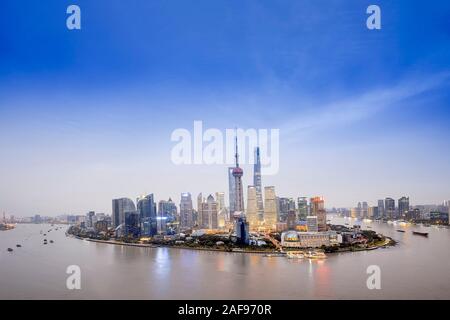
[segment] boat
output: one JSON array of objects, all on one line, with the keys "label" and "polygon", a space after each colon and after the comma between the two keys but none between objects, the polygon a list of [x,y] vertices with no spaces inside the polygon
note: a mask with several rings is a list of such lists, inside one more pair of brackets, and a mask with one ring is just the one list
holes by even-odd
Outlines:
[{"label": "boat", "polygon": [[16,247],[19,247],[17,248],[23,247],[19,244],[17,244]]},{"label": "boat", "polygon": [[396,231],[398,232],[405,233],[405,231],[403,230],[397,229]]},{"label": "boat", "polygon": [[286,256],[288,257],[286,258],[293,259],[303,259],[305,256],[303,252],[301,251],[289,251],[291,252],[287,252]]},{"label": "boat", "polygon": [[12,248],[8,248],[7,250],[8,252],[12,252],[14,250]]},{"label": "boat", "polygon": [[322,252],[318,251],[317,251],[309,251],[304,255],[306,258],[313,259],[324,259],[328,257]]},{"label": "boat", "polygon": [[428,237],[428,233],[427,232],[423,232],[413,231],[412,233],[415,235],[419,235],[423,236]]},{"label": "boat", "polygon": [[52,240],[50,240],[50,243],[54,243],[54,241]]}]

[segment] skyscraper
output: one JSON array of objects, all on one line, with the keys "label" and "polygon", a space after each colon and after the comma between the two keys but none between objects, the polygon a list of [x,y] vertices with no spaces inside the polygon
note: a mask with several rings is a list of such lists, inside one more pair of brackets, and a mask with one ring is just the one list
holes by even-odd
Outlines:
[{"label": "skyscraper", "polygon": [[201,192],[198,198],[198,209],[200,220],[199,227],[205,229],[218,229],[218,205],[213,196],[209,195],[206,200],[203,198]]},{"label": "skyscraper", "polygon": [[410,208],[409,203],[409,197],[401,197],[398,201],[398,218],[402,219],[405,218],[405,217],[408,212]]},{"label": "skyscraper", "polygon": [[291,209],[292,210],[289,210],[286,221],[287,223],[287,228],[291,230],[295,229],[297,223],[296,222],[296,211]]},{"label": "skyscraper", "polygon": [[378,219],[379,214],[378,207],[374,206],[373,207],[369,207],[368,214],[368,218],[373,219]]},{"label": "skyscraper", "polygon": [[318,231],[322,232],[327,230],[326,219],[326,212],[324,206],[324,199],[321,197],[314,197],[313,199],[312,197],[310,201],[311,205],[311,213],[313,216],[317,216],[317,219]]},{"label": "skyscraper", "polygon": [[378,200],[378,219],[380,219],[384,218],[385,214],[384,200],[380,199],[382,200]]},{"label": "skyscraper", "polygon": [[258,146],[255,150],[255,154],[254,175],[253,184],[256,190],[256,203],[257,207],[258,221],[263,221],[264,211],[262,192],[261,169],[260,154],[260,150]]},{"label": "skyscraper", "polygon": [[395,219],[396,217],[396,213],[395,215],[396,209],[395,204],[395,200],[391,198],[386,198],[385,201],[385,214],[386,218],[391,219]]},{"label": "skyscraper", "polygon": [[163,200],[159,201],[158,206],[157,227],[158,234],[162,234],[166,232],[167,223],[173,222],[175,221],[177,212],[177,208],[174,202],[173,202],[170,197],[168,201]]},{"label": "skyscraper", "polygon": [[235,142],[235,159],[236,165],[233,169],[232,174],[235,180],[234,179],[235,191],[235,207],[234,205],[235,212],[242,212],[244,211],[243,190],[242,180],[243,172],[242,168],[239,167],[239,161],[238,150],[237,141],[237,137],[236,135]]},{"label": "skyscraper", "polygon": [[306,218],[309,214],[309,209],[308,204],[307,197],[298,197],[297,199],[298,217],[299,220],[306,221]]},{"label": "skyscraper", "polygon": [[264,189],[265,198],[264,209],[264,217],[265,225],[270,228],[275,229],[275,226],[277,222],[277,201],[275,191],[275,187],[273,186],[266,186]]},{"label": "skyscraper", "polygon": [[140,216],[138,212],[136,211],[132,211],[134,212],[126,212],[125,215],[125,223],[124,234],[126,237],[139,238],[141,234],[140,221]]},{"label": "skyscraper", "polygon": [[218,208],[217,203],[212,195],[208,195],[206,203],[206,208],[204,207],[203,211],[207,211],[208,221],[207,229],[217,229],[218,227]]},{"label": "skyscraper", "polygon": [[145,236],[152,236],[156,235],[158,231],[157,224],[157,214],[156,205],[153,194],[149,194],[149,195],[138,198],[137,205],[137,211],[139,212],[140,218],[141,230],[141,234]]},{"label": "skyscraper", "polygon": [[125,223],[125,212],[132,212],[136,210],[135,204],[134,203],[131,199],[127,198],[121,198],[119,199],[113,199],[112,202],[112,219],[113,227],[116,228],[120,225]]},{"label": "skyscraper", "polygon": [[223,192],[216,192],[216,200],[218,208],[218,211],[220,211],[225,208],[225,193]]},{"label": "skyscraper", "polygon": [[180,207],[180,226],[185,229],[192,228],[193,224],[193,210],[191,194],[189,193],[183,193],[181,194]]},{"label": "skyscraper", "polygon": [[254,186],[248,186],[247,193],[247,208],[246,213],[248,224],[249,222],[250,227],[254,228],[254,227],[258,226],[260,220],[259,219],[257,203],[257,194],[256,187]]},{"label": "skyscraper", "polygon": [[362,205],[361,218],[368,218],[368,204],[367,202],[363,202]]},{"label": "skyscraper", "polygon": [[197,197],[197,204],[198,222],[198,226],[201,228],[207,228],[208,222],[208,216],[206,210],[203,210],[203,207],[204,199],[201,192],[199,194]]},{"label": "skyscraper", "polygon": [[238,243],[243,244],[248,244],[249,242],[249,224],[246,220],[244,216],[241,216],[236,218],[235,223],[235,230],[237,241]]},{"label": "skyscraper", "polygon": [[177,220],[177,207],[175,203],[173,202],[171,198],[170,197],[167,201],[163,200],[159,201],[158,206],[158,215],[161,216],[167,217],[167,221],[169,222],[173,222]]},{"label": "skyscraper", "polygon": [[285,222],[286,222],[287,218],[287,216],[290,210],[295,210],[295,203],[293,199],[289,198],[280,197],[276,200],[278,200],[278,215],[279,213],[278,221]]}]

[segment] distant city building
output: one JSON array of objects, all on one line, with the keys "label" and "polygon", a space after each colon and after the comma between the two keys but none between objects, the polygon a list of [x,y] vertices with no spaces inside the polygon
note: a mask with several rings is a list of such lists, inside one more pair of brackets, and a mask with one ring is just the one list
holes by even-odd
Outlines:
[{"label": "distant city building", "polygon": [[216,200],[218,208],[217,208],[219,212],[226,207],[225,204],[225,193],[223,192],[216,192],[215,197],[216,195]]},{"label": "distant city building", "polygon": [[134,203],[131,199],[127,198],[121,198],[119,199],[113,199],[112,202],[112,219],[113,227],[116,228],[120,225],[125,223],[125,212],[131,212],[136,211],[136,208]]},{"label": "distant city building", "polygon": [[199,193],[198,197],[197,195],[197,207],[198,219],[197,223],[199,228],[206,229],[208,224],[209,224],[208,219],[208,214],[206,211],[206,209],[204,213],[203,207],[204,199],[202,193]]},{"label": "distant city building", "polygon": [[430,223],[442,225],[448,225],[449,223],[449,213],[447,212],[430,212],[429,218],[430,222]]},{"label": "distant city building", "polygon": [[248,244],[249,242],[249,225],[244,216],[240,216],[242,217],[238,217],[235,221],[235,232],[236,234],[237,242],[241,244]]},{"label": "distant city building", "polygon": [[422,219],[421,218],[421,214],[420,209],[416,208],[412,209],[410,209],[406,214],[406,215],[405,219],[409,221],[418,220]]},{"label": "distant city building", "polygon": [[140,216],[140,222],[142,235],[147,236],[153,236],[158,233],[157,218],[157,212],[156,205],[153,194],[149,194],[149,195],[138,198],[137,203],[137,210]]},{"label": "distant city building", "polygon": [[378,218],[381,219],[385,217],[385,211],[384,200],[378,200]]},{"label": "distant city building", "polygon": [[321,197],[314,197],[313,199],[312,197],[310,201],[311,205],[311,215],[316,216],[317,216],[317,219],[318,231],[322,232],[327,230],[326,217],[326,213],[324,205],[324,199]]},{"label": "distant city building", "polygon": [[276,224],[275,231],[278,232],[282,232],[288,230],[288,227],[287,222],[281,222],[279,220]]},{"label": "distant city building", "polygon": [[288,231],[281,234],[281,243],[282,247],[291,248],[317,248],[323,246],[337,245],[340,241],[339,242],[338,236],[335,231],[321,232],[306,232]]},{"label": "distant city building", "polygon": [[395,200],[391,198],[386,198],[385,201],[385,217],[388,219],[396,219],[396,213]]},{"label": "distant city building", "polygon": [[95,227],[94,226],[94,221],[95,211],[89,211],[86,215],[86,227],[91,228]]},{"label": "distant city building", "polygon": [[275,191],[275,187],[273,186],[266,186],[264,189],[265,196],[264,211],[264,220],[267,227],[275,229],[275,226],[277,222],[277,203]]},{"label": "distant city building", "polygon": [[261,171],[260,150],[258,146],[256,149],[255,147],[255,154],[254,175],[253,184],[256,189],[256,198],[257,210],[258,220],[262,222],[264,215],[264,209],[262,191]]},{"label": "distant city building", "polygon": [[181,227],[185,229],[192,228],[193,226],[193,208],[191,194],[189,193],[183,193],[181,194],[180,207],[180,223]]},{"label": "distant city building", "polygon": [[307,224],[307,228],[308,232],[318,232],[318,220],[317,216],[307,216],[306,219]]},{"label": "distant city building", "polygon": [[353,218],[359,218],[360,214],[360,208],[356,207],[355,208],[351,208],[350,213],[350,217]]},{"label": "distant city building", "polygon": [[278,198],[278,221],[285,222],[286,222],[287,216],[290,210],[295,210],[295,203],[293,199],[291,198],[287,198],[282,197]]},{"label": "distant city building", "polygon": [[109,228],[108,221],[106,220],[100,220],[95,223],[94,228],[96,232],[108,232],[108,226]]},{"label": "distant city building", "polygon": [[258,209],[257,198],[257,191],[255,186],[248,186],[247,193],[247,206],[246,215],[248,223],[249,223],[250,227],[254,228],[254,227],[258,226],[260,220],[259,219]]},{"label": "distant city building", "polygon": [[378,207],[374,206],[373,207],[369,207],[368,212],[368,218],[373,219],[377,219],[379,218],[379,214]]},{"label": "distant city building", "polygon": [[176,204],[173,202],[171,198],[170,197],[167,201],[163,200],[159,201],[158,206],[158,216],[167,218],[167,222],[173,222],[177,220],[177,213],[178,213]]},{"label": "distant city building", "polygon": [[401,197],[398,201],[398,218],[405,218],[410,208],[409,201],[409,197]]},{"label": "distant city building", "polygon": [[221,228],[225,228],[229,219],[229,212],[227,208],[225,207],[218,212],[218,227]]},{"label": "distant city building", "polygon": [[367,218],[368,216],[368,203],[366,202],[364,202],[362,203],[361,216],[359,217],[363,218]]},{"label": "distant city building", "polygon": [[134,212],[125,212],[125,222],[124,235],[127,237],[139,238],[141,234],[140,221],[140,214],[136,211],[132,211]]},{"label": "distant city building", "polygon": [[202,201],[198,204],[199,206],[199,215],[201,218],[200,224],[200,228],[205,229],[218,229],[218,214],[217,203],[212,195],[209,195],[206,200],[201,199],[201,193],[197,201]]},{"label": "distant city building", "polygon": [[292,230],[296,228],[297,222],[296,210],[294,209],[290,209],[287,216],[287,228],[288,230]]},{"label": "distant city building", "polygon": [[42,221],[41,216],[37,214],[38,215],[35,215],[33,219],[33,223],[38,224],[40,224]]},{"label": "distant city building", "polygon": [[298,197],[297,200],[298,218],[299,220],[306,221],[306,217],[309,216],[309,209],[308,204],[307,197]]}]

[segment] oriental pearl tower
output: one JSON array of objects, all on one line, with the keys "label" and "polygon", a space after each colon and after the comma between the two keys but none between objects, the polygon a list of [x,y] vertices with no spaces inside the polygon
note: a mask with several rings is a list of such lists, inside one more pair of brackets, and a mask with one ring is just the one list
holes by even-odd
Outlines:
[{"label": "oriental pearl tower", "polygon": [[238,148],[237,143],[237,136],[236,134],[235,143],[235,162],[236,166],[232,169],[232,174],[235,180],[235,214],[238,215],[242,215],[243,211],[244,211],[243,192],[242,178],[243,174],[243,170],[239,166]]}]

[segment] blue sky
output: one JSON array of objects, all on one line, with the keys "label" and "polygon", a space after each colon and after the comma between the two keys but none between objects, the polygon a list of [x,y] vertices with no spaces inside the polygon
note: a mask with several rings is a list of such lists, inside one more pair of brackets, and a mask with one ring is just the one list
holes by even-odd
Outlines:
[{"label": "blue sky", "polygon": [[[183,191],[210,193],[227,190],[226,169],[220,166],[175,166],[170,159],[170,133],[177,128],[192,129],[194,120],[202,120],[207,128],[280,128],[280,173],[264,178],[263,184],[276,186],[278,196],[324,195],[328,206],[353,206],[358,200],[373,203],[380,197],[410,195],[412,203],[436,203],[450,198],[450,151],[448,147],[450,106],[450,2],[434,1],[432,5],[423,1],[255,1],[236,0],[166,1],[47,0],[3,0],[0,5],[0,187],[0,209],[16,215],[82,213],[92,210],[111,212],[111,198],[126,196],[134,199],[138,194],[154,192],[157,199],[178,198]],[[66,9],[72,3],[81,7],[82,30],[70,31],[65,27]],[[382,13],[382,30],[366,29],[366,7],[378,3]],[[251,184],[251,167],[245,167],[244,184]]]}]

